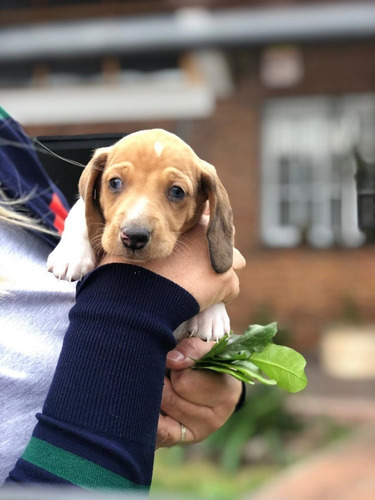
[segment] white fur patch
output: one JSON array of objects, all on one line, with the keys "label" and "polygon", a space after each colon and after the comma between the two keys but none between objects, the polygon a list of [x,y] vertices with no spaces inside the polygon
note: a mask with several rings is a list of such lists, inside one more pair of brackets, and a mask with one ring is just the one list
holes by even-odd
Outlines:
[{"label": "white fur patch", "polygon": [[126,218],[128,220],[134,220],[144,214],[146,206],[147,206],[148,202],[148,198],[146,197],[141,197],[131,208],[128,212]]},{"label": "white fur patch", "polygon": [[157,156],[160,157],[161,154],[164,148],[163,144],[161,142],[157,141],[156,141],[154,145],[154,149]]},{"label": "white fur patch", "polygon": [[65,222],[65,227],[61,239],[59,243],[49,256],[47,262],[47,269],[54,274],[57,278],[72,281],[78,280],[88,273],[93,270],[96,264],[96,257],[89,240],[85,215],[85,204],[84,199],[80,198],[71,209]]}]

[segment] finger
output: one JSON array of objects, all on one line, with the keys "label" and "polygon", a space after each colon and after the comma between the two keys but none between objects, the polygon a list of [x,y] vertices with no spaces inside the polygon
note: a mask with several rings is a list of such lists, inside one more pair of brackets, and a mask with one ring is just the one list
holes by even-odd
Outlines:
[{"label": "finger", "polygon": [[180,434],[181,432],[179,423],[174,420],[168,416],[160,414],[158,423],[156,443],[156,448],[165,447],[170,447],[176,444],[180,438]]},{"label": "finger", "polygon": [[233,251],[233,269],[235,269],[235,270],[244,268],[246,265],[246,261],[238,249],[234,248]]},{"label": "finger", "polygon": [[232,269],[227,272],[231,273],[230,280],[227,287],[223,292],[223,297],[219,300],[226,304],[229,303],[237,297],[240,291],[239,279],[235,272]]},{"label": "finger", "polygon": [[187,401],[196,405],[209,407],[213,409],[215,413],[225,412],[231,414],[233,411],[240,397],[242,390],[241,382],[229,375],[216,373],[206,370],[189,370],[180,371],[171,370],[171,382],[176,395]]},{"label": "finger", "polygon": [[159,419],[157,433],[156,448],[165,447],[170,447],[180,443],[182,444],[185,443],[193,442],[193,435],[191,431],[185,425],[185,430],[186,432],[185,437],[182,442],[182,427],[181,423],[175,420],[169,416],[160,414]]},{"label": "finger", "polygon": [[170,369],[175,370],[181,370],[192,366],[195,359],[199,359],[209,351],[215,342],[206,342],[196,337],[186,338],[181,340],[175,349],[174,349],[167,354],[166,366]]},{"label": "finger", "polygon": [[195,442],[199,441],[217,429],[217,420],[212,409],[209,406],[197,405],[186,400],[179,396],[174,390],[170,381],[165,379],[161,408],[163,413],[177,422],[186,425],[186,442]]}]

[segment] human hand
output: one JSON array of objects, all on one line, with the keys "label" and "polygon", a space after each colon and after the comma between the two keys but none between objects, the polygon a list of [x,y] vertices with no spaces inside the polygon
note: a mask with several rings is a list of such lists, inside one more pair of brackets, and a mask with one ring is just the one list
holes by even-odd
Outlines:
[{"label": "human hand", "polygon": [[[203,215],[200,223],[187,232],[181,235],[172,254],[166,258],[155,261],[136,264],[155,272],[176,283],[192,294],[198,302],[202,311],[217,302],[230,302],[239,294],[239,281],[234,269],[245,267],[245,260],[238,250],[234,248],[233,267],[226,272],[221,274],[215,272],[211,264],[206,236],[206,228],[209,216]],[[130,261],[117,257],[106,255],[102,258],[101,264],[116,262],[130,263]]]},{"label": "human hand", "polygon": [[161,408],[162,412],[159,417],[156,447],[169,447],[178,443],[181,438],[182,424],[186,429],[185,443],[193,443],[202,441],[225,423],[234,410],[240,398],[242,391],[242,383],[229,375],[190,369],[194,362],[191,358],[198,359],[208,352],[212,346],[214,342],[205,342],[198,338],[186,338],[181,341],[176,348],[169,352],[167,356],[167,367],[171,370],[170,378],[165,377]]}]

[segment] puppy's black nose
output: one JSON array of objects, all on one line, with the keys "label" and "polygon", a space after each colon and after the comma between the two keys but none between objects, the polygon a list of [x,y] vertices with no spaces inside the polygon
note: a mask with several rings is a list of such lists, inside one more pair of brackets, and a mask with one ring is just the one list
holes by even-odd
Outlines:
[{"label": "puppy's black nose", "polygon": [[121,239],[125,247],[126,247],[134,251],[144,248],[146,246],[150,239],[151,234],[149,230],[144,228],[136,227],[130,227],[126,228],[123,228],[121,232]]}]

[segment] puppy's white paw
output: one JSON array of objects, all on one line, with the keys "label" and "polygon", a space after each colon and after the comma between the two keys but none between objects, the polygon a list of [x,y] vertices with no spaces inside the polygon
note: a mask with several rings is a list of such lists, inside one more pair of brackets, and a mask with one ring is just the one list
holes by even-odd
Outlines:
[{"label": "puppy's white paw", "polygon": [[197,336],[202,339],[208,341],[213,340],[218,341],[226,334],[230,332],[230,320],[225,307],[224,303],[220,302],[221,303],[214,304],[206,310],[202,311],[188,321],[187,326],[187,330],[191,336]]},{"label": "puppy's white paw", "polygon": [[47,262],[47,269],[51,272],[59,279],[70,281],[78,280],[93,270],[96,265],[96,257],[89,240],[85,216],[85,204],[83,199],[80,197],[70,211],[65,222],[65,228],[59,243],[49,256]]},{"label": "puppy's white paw", "polygon": [[81,240],[77,246],[77,242],[67,242],[63,238],[49,256],[47,262],[47,269],[54,274],[56,278],[71,281],[79,280],[94,269],[96,265],[96,256],[89,242]]}]

